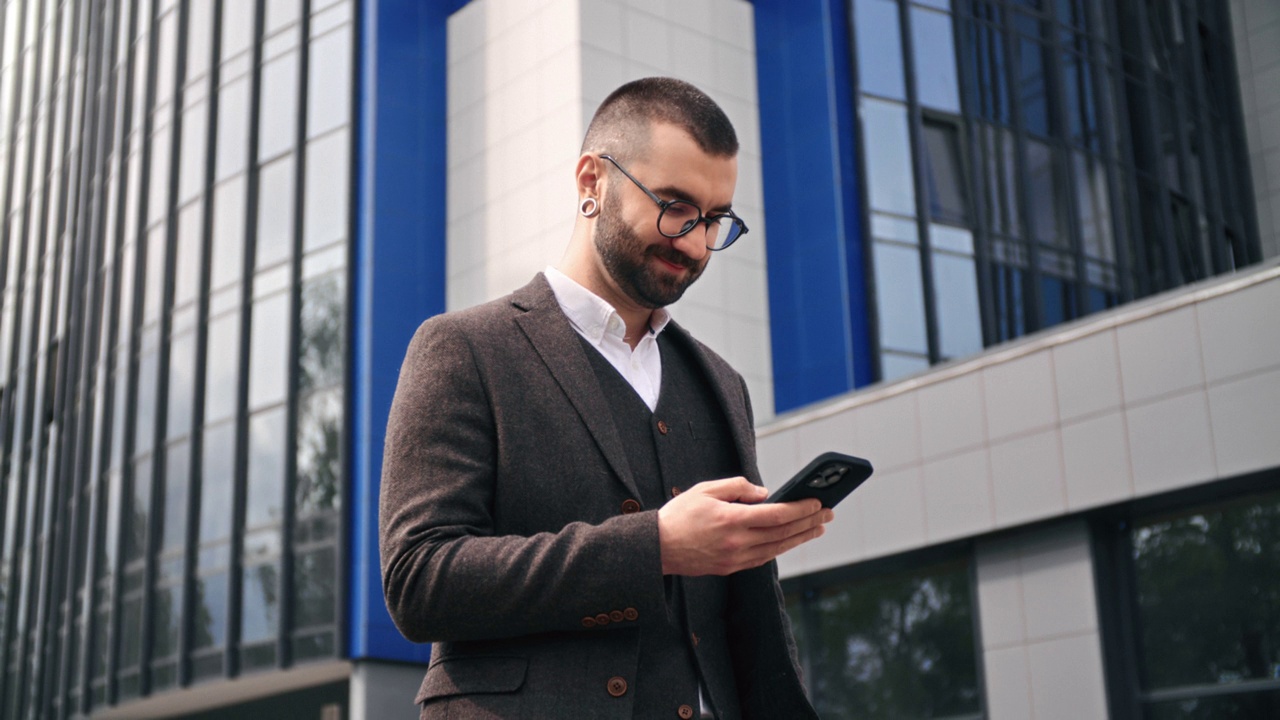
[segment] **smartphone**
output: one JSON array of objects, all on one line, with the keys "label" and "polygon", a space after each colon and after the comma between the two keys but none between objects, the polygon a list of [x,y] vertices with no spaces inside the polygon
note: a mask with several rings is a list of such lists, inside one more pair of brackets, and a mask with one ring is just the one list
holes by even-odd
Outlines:
[{"label": "smartphone", "polygon": [[827,452],[818,456],[779,489],[768,497],[765,502],[789,502],[809,498],[818,498],[824,508],[832,508],[871,476],[874,467],[865,459],[835,452]]}]

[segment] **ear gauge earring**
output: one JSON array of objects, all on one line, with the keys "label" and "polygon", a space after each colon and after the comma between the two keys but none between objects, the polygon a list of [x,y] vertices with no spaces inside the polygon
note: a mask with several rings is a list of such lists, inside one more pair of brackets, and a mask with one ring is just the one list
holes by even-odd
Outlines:
[{"label": "ear gauge earring", "polygon": [[599,203],[595,198],[589,197],[581,201],[580,206],[580,211],[583,216],[589,218],[595,216],[599,211]]}]

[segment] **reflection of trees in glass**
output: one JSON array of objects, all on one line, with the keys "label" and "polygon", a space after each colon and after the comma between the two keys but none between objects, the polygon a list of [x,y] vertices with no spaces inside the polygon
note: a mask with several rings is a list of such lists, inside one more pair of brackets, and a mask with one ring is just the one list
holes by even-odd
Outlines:
[{"label": "reflection of trees in glass", "polygon": [[[1280,677],[1280,495],[1137,526],[1131,536],[1133,551],[1144,685],[1148,689],[1204,683],[1230,683],[1244,680]],[[1195,713],[1177,717],[1202,717]]]},{"label": "reflection of trees in glass", "polygon": [[225,634],[226,576],[222,574],[196,579],[192,644],[194,649],[201,649],[221,645]]},{"label": "reflection of trees in glass", "polygon": [[923,572],[875,578],[825,588],[812,597],[805,617],[812,623],[796,634],[803,653],[808,653],[814,702],[822,718],[934,718],[980,711],[973,630],[972,602],[967,565],[953,564]]},{"label": "reflection of trees in glass", "polygon": [[156,588],[151,619],[153,630],[151,654],[154,659],[164,659],[176,654],[178,649],[178,623],[181,604],[181,586]]},{"label": "reflection of trees in glass", "polygon": [[341,384],[343,369],[343,315],[345,296],[343,276],[340,272],[306,282],[301,292],[299,367],[299,394],[303,395],[312,390]]},{"label": "reflection of trees in glass", "polygon": [[244,581],[242,615],[242,642],[248,643],[275,637],[277,632],[279,603],[278,592],[278,570],[275,562],[244,568]]},{"label": "reflection of trees in glass", "polygon": [[328,625],[335,622],[334,584],[336,576],[334,564],[334,548],[327,547],[316,551],[299,554],[294,565],[294,581],[295,625],[299,628],[321,625]]},{"label": "reflection of trees in glass", "polygon": [[299,517],[317,512],[336,509],[340,501],[340,457],[342,422],[341,389],[334,390],[316,393],[300,403],[298,416],[297,471],[295,490],[296,511]]}]

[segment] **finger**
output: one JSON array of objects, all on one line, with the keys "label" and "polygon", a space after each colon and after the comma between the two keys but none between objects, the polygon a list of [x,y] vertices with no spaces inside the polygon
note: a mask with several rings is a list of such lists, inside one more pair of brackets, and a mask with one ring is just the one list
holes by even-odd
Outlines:
[{"label": "finger", "polygon": [[805,543],[820,537],[825,534],[825,525],[819,525],[811,529],[778,542],[764,545],[757,548],[748,564],[743,569],[760,566]]},{"label": "finger", "polygon": [[764,528],[757,528],[752,531],[757,541],[755,545],[766,545],[778,543],[807,532],[828,522],[834,514],[829,510],[824,510],[779,526]]},{"label": "finger", "polygon": [[817,514],[822,510],[820,501],[813,498],[787,503],[774,503],[759,505],[744,509],[748,527],[757,528],[780,526],[807,517]]},{"label": "finger", "polygon": [[695,489],[717,499],[727,502],[747,502],[754,503],[764,499],[767,495],[767,490],[760,486],[754,485],[743,476],[704,482],[694,485]]}]

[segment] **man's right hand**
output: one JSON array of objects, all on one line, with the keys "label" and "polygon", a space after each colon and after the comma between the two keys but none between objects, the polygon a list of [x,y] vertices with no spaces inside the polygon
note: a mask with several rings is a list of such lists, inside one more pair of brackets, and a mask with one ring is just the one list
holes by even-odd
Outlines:
[{"label": "man's right hand", "polygon": [[767,496],[767,490],[740,477],[699,483],[671,500],[659,510],[658,519],[663,574],[692,576],[709,575],[725,575],[762,565],[797,546],[822,535],[825,523],[833,520],[834,512],[823,508],[818,500],[810,499],[789,503],[760,504]]}]

